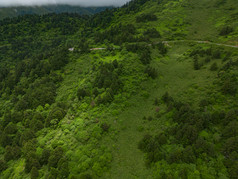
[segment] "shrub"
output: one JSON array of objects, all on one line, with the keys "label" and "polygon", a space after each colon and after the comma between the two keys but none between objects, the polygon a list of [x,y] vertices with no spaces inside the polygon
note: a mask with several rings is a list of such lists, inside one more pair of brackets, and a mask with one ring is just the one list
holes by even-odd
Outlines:
[{"label": "shrub", "polygon": [[89,95],[89,91],[84,87],[80,87],[77,92],[77,96],[79,100],[80,100]]},{"label": "shrub", "polygon": [[196,57],[194,60],[194,70],[199,70],[200,69],[200,65],[198,59]]},{"label": "shrub", "polygon": [[151,38],[160,38],[161,36],[159,32],[154,28],[149,28],[151,29],[147,29],[143,34],[145,36],[147,36]]},{"label": "shrub", "polygon": [[193,148],[191,146],[187,146],[183,151],[183,157],[182,158],[183,162],[188,163],[194,163],[196,161],[196,157],[194,153]]},{"label": "shrub", "polygon": [[172,150],[172,152],[170,152],[167,160],[170,164],[174,163],[178,163],[179,162],[182,160],[183,154],[181,149],[174,149],[176,150]]},{"label": "shrub", "polygon": [[5,161],[1,159],[0,160],[0,173],[5,170],[7,169],[7,165]]},{"label": "shrub", "polygon": [[238,86],[236,78],[233,76],[229,77],[226,77],[224,80],[222,87],[222,91],[223,93],[232,95],[236,94],[236,93]]},{"label": "shrub", "polygon": [[162,42],[160,42],[156,45],[161,54],[164,55],[166,54],[168,50],[164,43]]},{"label": "shrub", "polygon": [[198,157],[201,154],[205,153],[210,156],[215,156],[215,152],[214,145],[206,140],[200,137],[199,137],[196,142],[194,146],[195,147],[195,151]]},{"label": "shrub", "polygon": [[157,16],[153,14],[144,14],[140,15],[136,17],[136,21],[137,23],[151,21],[156,21],[157,20]]},{"label": "shrub", "polygon": [[65,110],[59,107],[56,107],[52,109],[49,114],[45,122],[45,126],[47,127],[55,125],[57,125],[60,120],[62,120],[66,114],[66,112],[64,111]]},{"label": "shrub", "polygon": [[110,125],[106,123],[102,123],[104,124],[101,124],[101,129],[102,127],[103,131],[107,132],[109,130],[110,126]]},{"label": "shrub", "polygon": [[50,158],[51,151],[48,149],[44,149],[40,158],[40,164],[42,165],[46,165],[48,162],[49,156]]},{"label": "shrub", "polygon": [[155,98],[154,103],[154,105],[158,106],[159,104],[159,99],[157,98]]},{"label": "shrub", "polygon": [[52,153],[48,160],[49,168],[53,167],[56,168],[57,168],[57,165],[60,159],[62,158],[63,154],[64,153],[62,148],[61,147],[57,147]]},{"label": "shrub", "polygon": [[224,129],[222,133],[223,135],[223,137],[228,138],[238,136],[238,122],[234,120],[235,121],[231,121]]},{"label": "shrub", "polygon": [[233,27],[229,26],[224,26],[226,27],[223,27],[220,31],[219,35],[224,36],[229,34],[234,31]]},{"label": "shrub", "polygon": [[36,167],[32,167],[31,172],[31,179],[37,179],[39,175],[39,172],[37,168]]},{"label": "shrub", "polygon": [[7,134],[15,134],[17,131],[17,126],[11,122],[5,127],[4,132]]},{"label": "shrub", "polygon": [[5,150],[6,150],[4,156],[5,161],[8,161],[18,159],[21,155],[21,149],[17,146],[12,146],[14,147],[10,146],[7,146]]},{"label": "shrub", "polygon": [[32,168],[36,167],[34,168],[39,169],[40,169],[40,165],[39,161],[35,158],[29,157],[27,157],[25,163],[25,170],[27,173],[31,172]]},{"label": "shrub", "polygon": [[210,57],[206,57],[205,59],[205,63],[209,63],[211,60],[211,58]]},{"label": "shrub", "polygon": [[164,103],[168,105],[169,103],[174,101],[172,97],[170,96],[168,92],[165,92],[163,96],[162,95],[161,99]]},{"label": "shrub", "polygon": [[152,78],[153,79],[155,79],[156,78],[158,74],[157,75],[157,70],[154,68],[150,66],[147,66],[145,70],[145,73],[149,75],[148,76]]},{"label": "shrub", "polygon": [[81,174],[79,178],[80,179],[92,179],[92,176],[89,174]]},{"label": "shrub", "polygon": [[36,132],[44,128],[44,126],[42,122],[38,120],[34,119],[32,120],[31,120],[30,124],[30,128],[35,132]]},{"label": "shrub", "polygon": [[148,121],[152,121],[153,119],[152,115],[151,117],[150,115],[148,118]]},{"label": "shrub", "polygon": [[153,138],[151,135],[148,134],[147,133],[139,143],[138,148],[143,151],[146,152],[148,151],[148,148],[147,148],[149,144]]},{"label": "shrub", "polygon": [[145,65],[150,64],[151,60],[152,60],[151,57],[151,53],[149,49],[146,49],[142,51],[140,55],[140,61]]},{"label": "shrub", "polygon": [[68,162],[65,158],[61,158],[58,163],[58,169],[59,173],[58,171],[58,177],[63,179],[64,178],[68,178],[69,172]]},{"label": "shrub", "polygon": [[216,62],[215,62],[211,65],[210,70],[212,71],[216,71],[218,68],[218,66]]},{"label": "shrub", "polygon": [[196,140],[198,136],[198,131],[196,127],[197,126],[191,125],[185,125],[183,126],[182,126],[180,130],[177,131],[177,135],[176,136],[178,140],[185,144],[193,144]]}]

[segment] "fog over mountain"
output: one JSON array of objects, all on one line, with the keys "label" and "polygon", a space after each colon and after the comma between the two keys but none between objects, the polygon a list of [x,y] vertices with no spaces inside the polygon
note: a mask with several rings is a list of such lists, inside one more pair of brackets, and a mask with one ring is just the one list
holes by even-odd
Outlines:
[{"label": "fog over mountain", "polygon": [[71,5],[90,6],[120,6],[131,0],[39,0],[6,0],[0,0],[0,6],[6,7],[11,6],[34,6],[49,5],[64,4]]}]

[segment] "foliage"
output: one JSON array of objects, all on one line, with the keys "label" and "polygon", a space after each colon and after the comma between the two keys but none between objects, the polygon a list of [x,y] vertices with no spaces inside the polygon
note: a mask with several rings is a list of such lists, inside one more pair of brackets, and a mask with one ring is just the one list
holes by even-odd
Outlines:
[{"label": "foliage", "polygon": [[136,17],[136,22],[138,23],[150,21],[156,21],[157,19],[156,15],[152,14],[143,14]]},{"label": "foliage", "polygon": [[[221,2],[217,0],[206,2],[202,0],[187,1],[165,0],[133,0],[120,8],[108,9],[93,16],[83,16],[76,14],[67,14],[26,15],[0,21],[0,167],[0,178],[58,178],[130,178],[134,176],[141,178],[237,178],[237,99],[237,52],[235,48],[221,44],[235,44],[237,29],[236,1],[232,0]],[[136,144],[145,154],[145,161]],[[201,7],[207,11],[201,13]]]},{"label": "foliage", "polygon": [[234,29],[230,26],[226,26],[222,28],[220,32],[220,36],[221,34],[222,36],[227,35],[234,31]]},{"label": "foliage", "polygon": [[34,166],[31,170],[31,179],[37,179],[39,175],[38,169],[35,167]]}]

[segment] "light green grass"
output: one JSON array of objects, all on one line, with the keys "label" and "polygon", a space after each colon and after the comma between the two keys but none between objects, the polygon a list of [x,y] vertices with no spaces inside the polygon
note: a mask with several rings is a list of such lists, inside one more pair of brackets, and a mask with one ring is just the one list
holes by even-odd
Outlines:
[{"label": "light green grass", "polygon": [[[144,155],[138,148],[138,143],[146,133],[155,134],[165,129],[169,126],[171,126],[170,117],[166,115],[158,119],[154,117],[156,106],[152,105],[156,97],[160,99],[163,94],[167,91],[176,99],[184,101],[192,100],[191,102],[195,103],[199,102],[201,96],[206,92],[205,87],[209,85],[214,78],[216,74],[211,72],[206,68],[196,71],[193,68],[193,63],[191,59],[182,58],[183,54],[189,47],[181,45],[175,46],[170,49],[168,56],[160,58],[156,58],[153,62],[152,65],[158,69],[159,77],[155,80],[150,80],[142,84],[142,89],[145,89],[149,95],[148,99],[143,96],[141,91],[136,95],[130,98],[129,102],[130,106],[119,114],[117,122],[114,124],[114,128],[118,128],[119,132],[113,148],[113,161],[111,166],[111,170],[101,178],[111,178],[115,179],[126,178],[136,178],[140,179],[149,178],[154,178],[152,169],[146,168]],[[146,117],[151,116],[155,119],[151,121],[143,120],[144,115]],[[163,105],[159,105],[160,109],[163,110]],[[154,56],[158,55],[156,50],[153,55]],[[199,88],[195,87],[193,86],[199,86]]]}]

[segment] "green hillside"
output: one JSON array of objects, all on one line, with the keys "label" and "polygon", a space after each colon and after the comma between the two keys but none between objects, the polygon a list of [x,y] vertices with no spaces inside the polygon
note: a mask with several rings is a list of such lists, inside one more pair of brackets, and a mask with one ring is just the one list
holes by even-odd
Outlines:
[{"label": "green hillside", "polygon": [[37,14],[39,15],[53,13],[77,13],[83,15],[92,15],[96,13],[98,13],[105,10],[107,8],[112,8],[110,7],[82,7],[78,6],[60,5],[49,5],[47,6],[26,7],[22,6],[18,7],[0,7],[0,20],[1,20],[8,17],[12,18],[13,17],[20,16],[28,14]]},{"label": "green hillside", "polygon": [[180,178],[184,179],[205,178],[209,179],[224,178],[238,179],[238,104],[237,100],[238,94],[238,8],[236,0],[134,0],[122,7],[104,11],[92,16],[84,16],[68,13],[37,15],[26,15],[0,21],[0,178],[7,179],[45,178],[49,179],[53,178],[87,179],[91,178],[120,179]]}]

